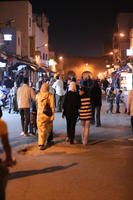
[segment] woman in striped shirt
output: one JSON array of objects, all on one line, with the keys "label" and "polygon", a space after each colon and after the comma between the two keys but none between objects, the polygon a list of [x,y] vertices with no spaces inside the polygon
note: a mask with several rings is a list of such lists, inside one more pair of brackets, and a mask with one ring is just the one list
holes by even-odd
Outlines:
[{"label": "woman in striped shirt", "polygon": [[81,87],[80,90],[81,101],[80,110],[80,117],[82,128],[82,143],[85,145],[87,145],[88,139],[89,130],[90,124],[90,120],[92,117],[91,105],[90,98],[88,94],[87,89],[85,87]]}]

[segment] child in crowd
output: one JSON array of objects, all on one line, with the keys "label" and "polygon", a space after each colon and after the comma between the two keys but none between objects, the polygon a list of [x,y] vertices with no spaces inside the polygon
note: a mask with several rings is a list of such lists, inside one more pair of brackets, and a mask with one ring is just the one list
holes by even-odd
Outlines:
[{"label": "child in crowd", "polygon": [[120,113],[119,108],[120,110],[120,104],[119,106],[121,98],[122,90],[119,90],[117,94],[116,95],[116,113]]}]

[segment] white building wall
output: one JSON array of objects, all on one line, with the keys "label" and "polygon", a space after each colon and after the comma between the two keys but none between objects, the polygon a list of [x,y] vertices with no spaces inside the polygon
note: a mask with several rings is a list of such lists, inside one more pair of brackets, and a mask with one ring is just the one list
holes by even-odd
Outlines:
[{"label": "white building wall", "polygon": [[9,1],[7,2],[0,2],[0,23],[5,23],[11,19],[14,19],[15,21],[16,22],[12,23],[12,26],[17,28],[16,29],[21,31],[22,43],[22,56],[27,57],[29,57],[30,50],[29,37],[31,34],[32,36],[32,27],[29,27],[29,17],[33,16],[32,15],[32,5],[27,1]]},{"label": "white building wall", "polygon": [[34,23],[33,28],[33,33],[35,37],[35,50],[36,52],[40,52],[40,65],[43,66],[47,66],[48,68],[48,59],[49,55],[48,46],[48,30],[47,17],[46,19],[45,15],[43,15],[43,19],[42,21],[43,23],[41,28],[39,27],[38,26],[36,23]]}]

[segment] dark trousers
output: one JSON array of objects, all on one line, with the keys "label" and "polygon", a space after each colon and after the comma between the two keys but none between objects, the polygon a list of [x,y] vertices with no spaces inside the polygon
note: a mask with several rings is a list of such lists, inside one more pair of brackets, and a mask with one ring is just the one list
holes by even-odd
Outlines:
[{"label": "dark trousers", "polygon": [[53,134],[53,130],[51,130],[50,134],[47,141],[50,142],[53,140],[54,135]]},{"label": "dark trousers", "polygon": [[131,116],[131,121],[132,133],[133,135],[133,116]]},{"label": "dark trousers", "polygon": [[8,179],[8,171],[7,167],[5,167],[1,162],[0,164],[0,200],[5,200],[5,192],[6,186]]},{"label": "dark trousers", "polygon": [[[92,109],[92,122],[91,120],[92,124],[95,124],[95,120],[96,121],[96,125],[99,125],[97,126],[101,125],[100,115],[101,107],[102,106],[93,106]],[[96,116],[96,120],[95,119]]]},{"label": "dark trousers", "polygon": [[119,107],[120,109],[119,103],[120,102],[116,103],[116,113],[119,113]]},{"label": "dark trousers", "polygon": [[70,141],[70,143],[73,143],[75,136],[75,132],[76,120],[78,119],[70,119],[66,118],[67,126],[67,137],[69,137]]},{"label": "dark trousers", "polygon": [[108,113],[110,111],[112,114],[113,110],[113,101],[109,101],[108,107],[109,105],[109,107],[106,112]]},{"label": "dark trousers", "polygon": [[30,120],[30,108],[23,108],[19,109],[19,110],[21,118],[21,123],[23,132],[26,134],[28,134],[28,127]]},{"label": "dark trousers", "polygon": [[56,111],[57,111],[61,112],[62,110],[63,103],[64,99],[64,96],[60,96],[56,94]]}]

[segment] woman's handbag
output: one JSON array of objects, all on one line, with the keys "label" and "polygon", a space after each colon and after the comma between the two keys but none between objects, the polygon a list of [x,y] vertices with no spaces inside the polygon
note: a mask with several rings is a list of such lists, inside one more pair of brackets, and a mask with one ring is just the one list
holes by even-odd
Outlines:
[{"label": "woman's handbag", "polygon": [[[43,111],[44,114],[50,117],[52,116],[52,110],[48,102],[48,98],[47,97],[47,101]],[[49,95],[48,96],[49,98]]]}]

